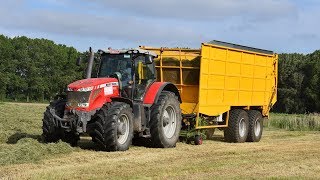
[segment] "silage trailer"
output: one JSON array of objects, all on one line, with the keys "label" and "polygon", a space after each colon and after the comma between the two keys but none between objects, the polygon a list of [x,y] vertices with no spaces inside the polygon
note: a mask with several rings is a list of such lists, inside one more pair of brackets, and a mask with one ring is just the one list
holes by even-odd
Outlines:
[{"label": "silage trailer", "polygon": [[218,128],[224,130],[225,140],[229,142],[243,142],[247,141],[256,142],[260,140],[262,133],[264,117],[268,118],[270,109],[276,101],[277,95],[277,75],[278,55],[271,51],[254,48],[218,41],[201,44],[201,49],[177,48],[156,48],[140,46],[140,48],[154,52],[159,56],[155,60],[157,72],[157,81],[162,82],[172,82],[179,90],[182,102],[180,106],[181,107],[183,120],[182,129],[180,134],[188,141],[193,138],[196,144],[201,144],[201,129],[207,129],[206,136],[211,136],[210,129]]}]

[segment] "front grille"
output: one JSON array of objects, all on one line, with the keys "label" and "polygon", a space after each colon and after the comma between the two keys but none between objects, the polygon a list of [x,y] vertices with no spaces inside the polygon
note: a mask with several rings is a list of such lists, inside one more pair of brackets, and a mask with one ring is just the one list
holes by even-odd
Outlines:
[{"label": "front grille", "polygon": [[91,91],[85,92],[73,91],[69,91],[71,92],[67,92],[67,96],[68,106],[71,107],[77,107],[80,105],[78,104],[88,103],[89,101],[89,99]]}]

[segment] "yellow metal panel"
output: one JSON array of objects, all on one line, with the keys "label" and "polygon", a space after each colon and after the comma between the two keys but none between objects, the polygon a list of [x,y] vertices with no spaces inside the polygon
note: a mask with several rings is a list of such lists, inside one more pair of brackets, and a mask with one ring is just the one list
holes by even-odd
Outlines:
[{"label": "yellow metal panel", "polygon": [[159,56],[155,61],[157,73],[157,81],[166,82],[171,82],[175,84],[179,90],[182,101],[181,107],[182,113],[186,114],[197,113],[197,106],[199,99],[198,95],[199,89],[200,53],[200,49],[194,49],[172,48],[155,48],[143,46],[140,46],[141,49],[149,50],[154,52]]},{"label": "yellow metal panel", "polygon": [[225,85],[225,76],[221,75],[217,75],[214,77],[210,76],[208,82],[208,86],[211,87],[215,87],[217,89],[224,89]]},{"label": "yellow metal panel", "polygon": [[181,108],[183,113],[187,114],[194,113],[199,113],[211,116],[216,116],[228,111],[233,107],[237,106],[250,108],[252,106],[261,107],[264,116],[267,116],[271,107],[276,101],[277,91],[277,65],[278,55],[273,55],[260,53],[209,44],[202,44],[201,49],[165,48],[156,48],[140,46],[140,48],[153,51],[160,56],[155,60],[157,72],[157,76],[158,81],[169,81],[174,83],[179,89],[182,100]]},{"label": "yellow metal panel", "polygon": [[208,44],[202,44],[201,51],[200,79],[199,92],[199,113],[211,116],[216,116],[221,114],[232,107],[237,106],[244,107],[257,106],[263,108],[264,116],[269,110],[269,104],[275,102],[275,95],[277,74],[274,63],[277,62],[277,57],[278,56],[236,49]]},{"label": "yellow metal panel", "polygon": [[249,64],[249,65],[253,65],[254,63],[255,58],[255,54],[248,53],[244,53],[242,54],[243,60],[243,62]]},{"label": "yellow metal panel", "polygon": [[183,115],[184,114],[198,113],[197,112],[197,104],[195,103],[187,103],[185,102],[180,105]]},{"label": "yellow metal panel", "polygon": [[254,66],[253,66],[250,64],[241,64],[242,75],[246,77],[250,77],[250,79],[253,75],[254,71]]}]

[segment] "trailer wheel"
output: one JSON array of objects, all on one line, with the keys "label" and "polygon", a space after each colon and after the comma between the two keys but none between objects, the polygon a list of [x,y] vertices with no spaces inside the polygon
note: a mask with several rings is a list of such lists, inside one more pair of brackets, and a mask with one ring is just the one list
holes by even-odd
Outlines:
[{"label": "trailer wheel", "polygon": [[229,127],[224,130],[224,137],[227,142],[242,143],[246,141],[248,135],[249,123],[248,113],[245,111],[241,109],[235,109],[230,111],[230,116],[228,126]]},{"label": "trailer wheel", "polygon": [[246,141],[249,142],[259,142],[262,136],[263,128],[263,120],[261,112],[260,112],[256,110],[250,110],[249,112],[248,110],[249,120],[249,127],[248,136]]},{"label": "trailer wheel", "polygon": [[98,112],[93,119],[95,122],[94,134],[94,138],[103,148],[103,150],[110,151],[123,151],[128,150],[132,142],[133,132],[133,119],[132,108],[126,103],[117,102],[112,104],[109,108],[107,106],[103,106]]},{"label": "trailer wheel", "polygon": [[62,138],[62,130],[55,123],[53,115],[50,113],[50,109],[54,109],[56,114],[60,117],[62,117],[63,116],[66,103],[66,100],[56,100],[58,101],[51,102],[49,106],[46,107],[46,111],[44,113],[42,129],[43,131],[42,136],[45,143],[49,143],[56,142]]},{"label": "trailer wheel", "polygon": [[196,135],[194,139],[195,146],[196,145],[202,145],[203,141],[202,137],[200,135]]},{"label": "trailer wheel", "polygon": [[178,99],[173,92],[163,91],[160,95],[158,101],[152,105],[151,110],[150,127],[151,137],[152,143],[154,147],[165,148],[170,148],[175,147],[178,140],[181,127],[181,119],[182,121],[180,105]]}]

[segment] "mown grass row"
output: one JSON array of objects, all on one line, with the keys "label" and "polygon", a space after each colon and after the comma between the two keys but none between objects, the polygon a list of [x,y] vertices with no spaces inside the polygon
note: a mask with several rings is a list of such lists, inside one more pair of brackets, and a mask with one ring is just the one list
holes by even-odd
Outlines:
[{"label": "mown grass row", "polygon": [[64,142],[52,143],[46,144],[39,142],[36,140],[32,138],[24,138],[19,140],[16,144],[1,144],[0,147],[0,165],[18,164],[23,163],[35,163],[47,158],[56,156],[57,155],[68,154],[72,152],[73,148],[68,144]]},{"label": "mown grass row", "polygon": [[53,143],[46,144],[42,142],[41,134],[42,132],[41,125],[42,127],[42,121],[43,113],[45,109],[46,105],[44,104],[4,103],[0,103],[0,166],[4,165],[26,163],[31,163],[38,162],[44,159],[55,157],[61,155],[70,154],[74,149],[68,144],[63,142]]},{"label": "mown grass row", "polygon": [[270,113],[270,118],[265,124],[266,127],[274,128],[278,128],[293,131],[320,131],[320,114],[284,114]]},{"label": "mown grass row", "polygon": [[[46,144],[41,142],[41,129],[42,121],[41,121],[46,105],[44,104],[33,104],[11,103],[0,103],[0,165],[17,164],[21,163],[36,162],[52,157],[69,154],[79,149],[73,148],[68,144],[63,142]],[[320,131],[320,114],[299,115],[277,114],[272,113],[269,121],[266,121],[266,126],[270,128],[277,128],[296,131]]]}]

